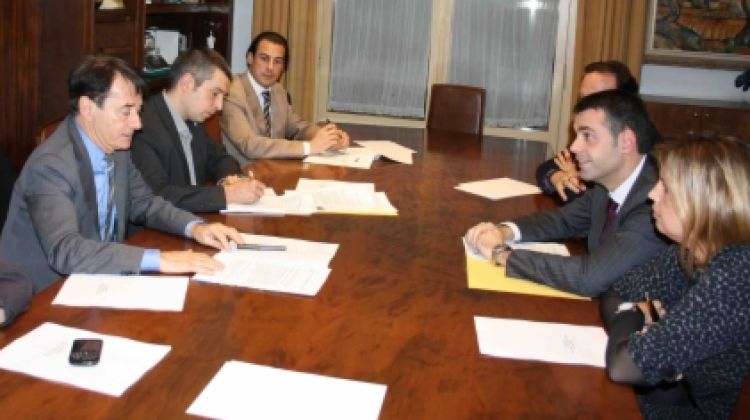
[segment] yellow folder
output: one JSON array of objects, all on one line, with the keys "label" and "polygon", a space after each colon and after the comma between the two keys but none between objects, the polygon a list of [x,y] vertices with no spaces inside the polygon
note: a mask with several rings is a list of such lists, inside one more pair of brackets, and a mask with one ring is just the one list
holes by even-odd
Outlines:
[{"label": "yellow folder", "polygon": [[466,259],[468,286],[471,289],[475,289],[525,294],[573,299],[590,300],[590,298],[562,291],[543,285],[526,280],[507,277],[505,267],[498,267],[485,260],[480,260],[466,253]]}]

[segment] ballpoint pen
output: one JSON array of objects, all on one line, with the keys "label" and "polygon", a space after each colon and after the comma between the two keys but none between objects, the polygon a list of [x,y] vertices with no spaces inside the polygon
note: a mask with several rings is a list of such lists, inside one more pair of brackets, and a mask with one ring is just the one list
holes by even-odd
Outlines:
[{"label": "ballpoint pen", "polygon": [[278,245],[256,244],[237,244],[237,249],[240,250],[264,251],[286,251],[287,247],[284,245]]}]

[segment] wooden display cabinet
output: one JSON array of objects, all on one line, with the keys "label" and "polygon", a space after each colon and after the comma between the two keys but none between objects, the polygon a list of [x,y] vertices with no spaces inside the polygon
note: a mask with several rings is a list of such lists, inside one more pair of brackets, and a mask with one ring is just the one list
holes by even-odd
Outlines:
[{"label": "wooden display cabinet", "polygon": [[[231,31],[233,11],[233,0],[202,0],[196,3],[176,3],[166,0],[152,0],[151,4],[145,4],[144,24],[141,39],[145,30],[152,28],[175,30],[187,37],[187,48],[206,47],[209,35],[212,31],[215,38],[214,49],[229,61],[231,54]],[[149,87],[152,92],[163,87],[165,82],[164,75],[149,78]]]},{"label": "wooden display cabinet", "polygon": [[750,103],[712,100],[700,100],[664,97],[643,95],[644,100],[651,118],[665,139],[712,138],[723,136],[731,136],[750,140],[750,125],[744,123],[750,118]]},{"label": "wooden display cabinet", "polygon": [[144,5],[143,0],[123,0],[124,9],[96,10],[94,14],[94,24],[93,39],[94,53],[113,56],[124,59],[137,69],[142,69],[143,53],[143,13]]}]

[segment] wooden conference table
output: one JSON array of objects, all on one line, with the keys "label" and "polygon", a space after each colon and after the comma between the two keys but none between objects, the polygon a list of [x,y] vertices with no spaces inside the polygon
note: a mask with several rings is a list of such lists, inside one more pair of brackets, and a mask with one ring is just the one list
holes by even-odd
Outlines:
[{"label": "wooden conference table", "polygon": [[[609,382],[603,369],[486,357],[479,354],[473,319],[477,315],[600,326],[597,303],[471,290],[467,289],[463,249],[459,237],[478,221],[497,221],[556,206],[550,198],[537,195],[494,202],[453,189],[460,182],[505,176],[532,182],[535,168],[544,159],[545,147],[541,142],[470,138],[437,132],[427,135],[418,129],[377,128],[351,125],[347,128],[354,139],[391,139],[418,151],[413,165],[376,161],[370,171],[304,164],[299,161],[257,161],[251,166],[257,177],[278,191],[294,187],[299,177],[374,182],[378,191],[385,191],[399,212],[398,218],[342,215],[314,215],[310,217],[265,217],[206,215],[209,220],[226,222],[242,231],[338,243],[340,247],[331,264],[332,271],[318,295],[311,298],[191,282],[182,313],[75,308],[50,305],[62,281],[35,297],[31,309],[12,326],[0,331],[0,347],[47,321],[173,347],[166,357],[120,397],[115,398],[0,370],[0,418],[180,418],[225,361],[233,359],[287,369],[388,385],[380,419],[549,418],[640,418],[632,390]],[[130,243],[167,250],[191,248],[208,251],[194,242],[151,231],[141,231],[130,239]]]}]

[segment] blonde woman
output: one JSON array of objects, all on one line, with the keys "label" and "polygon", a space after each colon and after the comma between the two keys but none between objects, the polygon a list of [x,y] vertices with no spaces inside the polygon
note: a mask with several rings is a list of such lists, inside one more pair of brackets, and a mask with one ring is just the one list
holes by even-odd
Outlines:
[{"label": "blonde woman", "polygon": [[735,139],[680,141],[661,145],[653,153],[660,166],[660,180],[650,193],[657,229],[677,243],[658,254],[651,262],[625,273],[602,299],[601,312],[610,334],[607,352],[607,368],[610,378],[617,382],[634,385],[641,409],[645,418],[728,418],[743,386],[750,364],[750,199],[750,146]]}]

